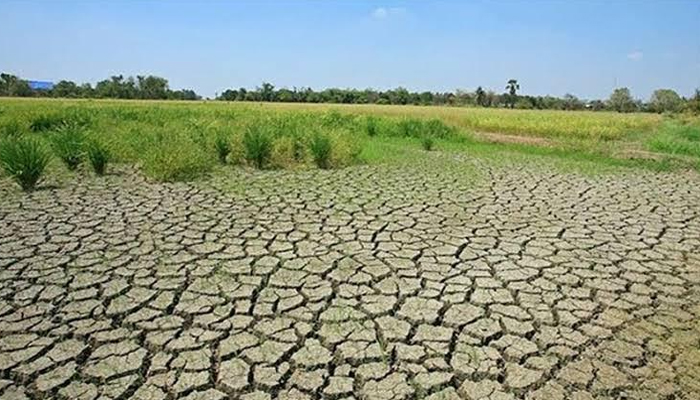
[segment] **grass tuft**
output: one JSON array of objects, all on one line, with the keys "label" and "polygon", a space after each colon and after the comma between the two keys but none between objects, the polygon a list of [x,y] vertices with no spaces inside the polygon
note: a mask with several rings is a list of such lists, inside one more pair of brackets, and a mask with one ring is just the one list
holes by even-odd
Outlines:
[{"label": "grass tuft", "polygon": [[99,141],[93,140],[86,145],[86,154],[91,166],[96,174],[101,176],[105,173],[107,164],[110,158],[110,154],[107,148]]},{"label": "grass tuft", "polygon": [[81,127],[74,125],[64,125],[55,132],[51,138],[52,146],[56,155],[66,166],[71,171],[75,171],[82,162],[84,158],[85,136]]},{"label": "grass tuft", "polygon": [[269,134],[260,126],[255,124],[248,127],[245,132],[243,138],[243,144],[245,152],[245,159],[254,166],[259,169],[264,168],[268,163],[270,158],[272,147],[272,141]]},{"label": "grass tuft", "polygon": [[309,147],[314,162],[320,169],[327,169],[331,167],[331,156],[333,145],[330,137],[324,134],[316,133],[311,139]]},{"label": "grass tuft", "polygon": [[221,134],[217,134],[214,140],[214,147],[216,151],[220,164],[227,164],[227,159],[232,150],[230,141],[225,135]]},{"label": "grass tuft", "polygon": [[49,161],[49,156],[37,140],[26,138],[13,138],[6,139],[0,143],[0,164],[5,172],[17,182],[23,190],[28,191],[33,190],[40,180]]},{"label": "grass tuft", "polygon": [[426,135],[421,138],[421,144],[423,149],[427,151],[429,151],[433,150],[435,142],[432,136],[428,135]]}]

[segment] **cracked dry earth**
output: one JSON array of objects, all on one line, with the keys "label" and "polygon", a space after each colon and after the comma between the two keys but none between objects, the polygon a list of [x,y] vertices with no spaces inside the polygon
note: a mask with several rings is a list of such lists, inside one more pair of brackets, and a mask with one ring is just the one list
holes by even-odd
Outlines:
[{"label": "cracked dry earth", "polygon": [[[660,174],[635,171],[595,177],[559,172],[540,166],[498,166],[466,159],[443,164],[425,159],[412,166],[354,167],[336,171],[244,172],[239,181],[211,180],[197,184],[154,184],[129,169],[108,178],[84,178],[57,188],[25,195],[10,190],[6,180],[0,195],[0,400],[9,399],[285,399],[575,399],[700,399],[700,180],[695,173]],[[232,193],[222,189],[227,185],[243,185],[248,189]],[[482,180],[465,179],[477,173]]]}]

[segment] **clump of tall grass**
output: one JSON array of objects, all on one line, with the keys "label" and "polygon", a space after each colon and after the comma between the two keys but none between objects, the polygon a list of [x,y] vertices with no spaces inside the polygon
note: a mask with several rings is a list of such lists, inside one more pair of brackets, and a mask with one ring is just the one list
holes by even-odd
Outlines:
[{"label": "clump of tall grass", "polygon": [[85,109],[70,109],[62,111],[40,114],[34,117],[30,123],[29,127],[32,132],[41,132],[52,131],[60,128],[65,125],[74,126],[85,127],[89,125],[91,121],[91,118]]},{"label": "clump of tall grass", "polygon": [[331,155],[333,147],[332,142],[330,137],[321,133],[316,133],[311,139],[309,147],[314,162],[320,169],[327,169],[331,167]]},{"label": "clump of tall grass", "polygon": [[221,164],[227,164],[227,159],[232,150],[231,142],[228,137],[227,138],[224,134],[218,133],[214,139],[214,147],[218,157],[218,159]]},{"label": "clump of tall grass", "polygon": [[3,124],[0,128],[0,137],[11,138],[16,138],[22,135],[25,129],[20,122],[15,119],[11,119]]},{"label": "clump of tall grass", "polygon": [[213,161],[209,153],[193,142],[191,138],[174,135],[166,139],[158,140],[149,147],[143,157],[142,165],[146,174],[157,180],[169,182],[176,181],[187,181],[198,177],[210,171],[213,165]]},{"label": "clump of tall grass", "polygon": [[51,140],[52,146],[56,155],[65,165],[71,171],[76,170],[83,160],[85,147],[85,136],[82,128],[76,125],[64,125],[53,133]]},{"label": "clump of tall grass", "polygon": [[430,135],[424,135],[421,139],[421,144],[423,149],[427,151],[431,151],[434,147],[435,142],[433,137]]},{"label": "clump of tall grass", "polygon": [[244,149],[244,156],[247,161],[258,169],[262,169],[268,164],[272,148],[272,140],[269,133],[264,130],[261,126],[257,124],[249,125],[244,134],[242,142]]},{"label": "clump of tall grass", "polygon": [[49,156],[38,141],[34,139],[21,137],[6,139],[0,142],[0,164],[7,175],[11,177],[20,185],[23,190],[28,191],[33,190],[40,180],[49,161]]},{"label": "clump of tall grass", "polygon": [[376,117],[372,116],[368,116],[366,119],[365,124],[365,130],[368,135],[368,136],[372,137],[376,136],[379,132],[378,122]]},{"label": "clump of tall grass", "polygon": [[110,153],[104,144],[96,140],[92,140],[87,144],[86,149],[86,154],[91,166],[92,166],[94,172],[98,175],[104,175],[106,168],[108,162],[110,157]]},{"label": "clump of tall grass", "polygon": [[300,144],[296,137],[290,136],[280,136],[273,140],[270,158],[270,163],[273,168],[288,169],[303,161],[303,148],[299,149]]}]

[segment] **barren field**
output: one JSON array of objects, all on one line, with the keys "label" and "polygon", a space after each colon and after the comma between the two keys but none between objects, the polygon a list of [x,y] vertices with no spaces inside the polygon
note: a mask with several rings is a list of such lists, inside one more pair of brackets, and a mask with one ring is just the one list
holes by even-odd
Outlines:
[{"label": "barren field", "polygon": [[235,177],[220,176],[193,183],[159,183],[122,164],[104,177],[79,175],[56,186],[21,194],[7,178],[0,183],[0,399],[51,398],[82,399],[309,399],[319,398],[406,399],[696,399],[700,397],[700,183],[696,171],[654,172],[633,169],[595,176],[563,171],[544,163],[495,163],[464,154],[427,152],[405,164],[359,165],[336,170],[267,171],[243,170]]}]

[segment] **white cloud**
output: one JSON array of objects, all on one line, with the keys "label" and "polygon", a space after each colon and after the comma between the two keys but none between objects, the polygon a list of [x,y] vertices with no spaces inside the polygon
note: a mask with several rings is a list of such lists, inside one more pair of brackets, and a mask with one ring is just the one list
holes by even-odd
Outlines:
[{"label": "white cloud", "polygon": [[375,19],[385,19],[389,17],[396,16],[404,14],[406,10],[404,8],[398,7],[384,8],[386,7],[378,7],[371,12],[371,17]]},{"label": "white cloud", "polygon": [[626,55],[629,60],[635,61],[638,61],[642,59],[643,57],[643,52],[639,51],[634,51]]}]

